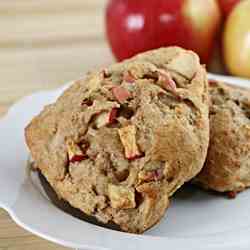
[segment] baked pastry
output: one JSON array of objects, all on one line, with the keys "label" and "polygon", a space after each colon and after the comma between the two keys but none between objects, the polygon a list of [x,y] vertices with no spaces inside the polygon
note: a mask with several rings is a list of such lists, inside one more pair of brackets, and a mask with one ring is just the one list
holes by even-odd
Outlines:
[{"label": "baked pastry", "polygon": [[162,218],[169,203],[169,197],[181,186],[199,173],[204,163],[207,151],[209,136],[208,103],[208,92],[206,72],[199,62],[198,56],[192,52],[176,47],[170,47],[144,53],[122,63],[118,63],[98,72],[90,73],[85,79],[77,81],[53,104],[46,107],[41,114],[34,118],[25,131],[26,139],[33,158],[38,168],[59,196],[75,207],[105,223],[114,222],[123,230],[128,232],[141,233],[155,224]]},{"label": "baked pastry", "polygon": [[229,195],[234,196],[234,192],[239,192],[250,186],[250,91],[248,90],[231,86],[218,82],[211,82],[209,87],[211,99],[210,112],[210,144],[206,163],[202,171],[194,181],[206,189],[210,189],[221,192],[230,192]]}]

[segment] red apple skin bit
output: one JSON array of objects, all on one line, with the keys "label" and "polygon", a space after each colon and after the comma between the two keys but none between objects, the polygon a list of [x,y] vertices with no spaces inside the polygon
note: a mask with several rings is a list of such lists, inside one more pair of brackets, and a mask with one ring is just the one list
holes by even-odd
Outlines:
[{"label": "red apple skin bit", "polygon": [[143,154],[139,153],[135,154],[137,155],[133,155],[129,157],[127,155],[126,158],[130,161],[132,161],[140,158],[143,157]]},{"label": "red apple skin bit", "polygon": [[229,191],[228,193],[227,191],[227,195],[229,199],[235,199],[237,195],[237,192],[233,191]]},{"label": "red apple skin bit", "polygon": [[69,160],[71,164],[72,163],[80,162],[87,159],[88,158],[87,155],[75,155]]},{"label": "red apple skin bit", "polygon": [[127,99],[131,97],[131,96],[130,92],[122,87],[118,86],[112,88],[112,92],[115,97],[119,102],[120,103],[124,103]]},{"label": "red apple skin bit", "polygon": [[111,112],[110,110],[109,119],[109,124],[111,124],[115,122],[117,117],[118,109],[116,108],[112,108]]},{"label": "red apple skin bit", "polygon": [[209,84],[210,86],[214,86],[218,83],[214,80],[209,80]]},{"label": "red apple skin bit", "polygon": [[125,157],[130,161],[135,160],[141,158],[145,156],[145,153],[144,152],[140,152],[138,148],[138,151],[135,155],[130,157]]},{"label": "red apple skin bit", "polygon": [[147,181],[160,181],[158,180],[162,179],[163,175],[163,170],[161,169],[155,169],[157,170],[148,171],[145,176],[144,180]]},{"label": "red apple skin bit", "polygon": [[176,84],[172,78],[171,77],[169,73],[166,72],[162,73],[164,72],[159,72],[159,78],[163,83],[164,81],[164,87],[168,90],[173,91],[171,92],[176,93]]},{"label": "red apple skin bit", "polygon": [[163,176],[163,169],[160,168],[160,169],[155,170],[154,172],[155,176],[155,180],[158,180],[162,178]]}]

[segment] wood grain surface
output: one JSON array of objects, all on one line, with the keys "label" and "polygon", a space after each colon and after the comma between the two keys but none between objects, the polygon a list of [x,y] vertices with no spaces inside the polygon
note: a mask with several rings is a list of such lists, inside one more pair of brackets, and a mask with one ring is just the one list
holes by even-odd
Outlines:
[{"label": "wood grain surface", "polygon": [[[0,4],[0,117],[7,111],[8,107],[22,97],[36,91],[55,88],[70,80],[80,78],[87,70],[99,67],[104,66],[113,60],[105,39],[104,24],[104,11],[106,0],[8,0],[2,0]],[[50,243],[31,234],[22,229],[13,222],[6,212],[0,209],[0,250],[62,250],[66,248]]]}]

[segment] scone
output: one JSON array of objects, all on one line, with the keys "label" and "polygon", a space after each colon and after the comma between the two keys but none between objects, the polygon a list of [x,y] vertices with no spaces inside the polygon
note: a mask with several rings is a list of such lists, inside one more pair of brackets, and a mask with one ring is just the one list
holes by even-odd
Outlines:
[{"label": "scone", "polygon": [[[236,192],[241,191],[250,186],[250,91],[248,90],[234,87],[218,82],[211,82],[210,87],[211,102],[210,111],[210,144],[206,163],[202,171],[194,181],[206,189],[210,189],[221,192],[227,192],[231,191]],[[233,193],[228,194],[233,195]]]},{"label": "scone", "polygon": [[116,64],[98,72],[90,73],[85,79],[75,82],[54,104],[47,106],[41,114],[33,119],[26,129],[26,139],[32,155],[40,171],[47,179],[60,198],[65,200],[75,207],[105,223],[113,222],[120,226],[122,230],[135,233],[141,233],[155,224],[162,218],[169,203],[169,197],[181,186],[199,173],[204,163],[208,147],[209,133],[208,106],[208,89],[205,69],[201,66],[197,55],[192,52],[175,47],[170,47],[144,53],[122,63]]}]

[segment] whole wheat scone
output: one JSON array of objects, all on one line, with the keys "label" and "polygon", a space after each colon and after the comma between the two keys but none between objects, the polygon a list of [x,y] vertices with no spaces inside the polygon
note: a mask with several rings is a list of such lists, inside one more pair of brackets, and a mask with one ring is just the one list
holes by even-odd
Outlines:
[{"label": "whole wheat scone", "polygon": [[60,197],[89,215],[94,216],[103,223],[114,222],[123,230],[128,232],[141,233],[155,224],[162,218],[169,203],[169,197],[181,186],[199,173],[204,163],[207,151],[209,136],[208,105],[208,89],[205,69],[200,65],[197,55],[192,52],[175,47],[170,47],[144,53],[122,63],[116,64],[98,72],[90,73],[86,79],[75,82],[54,104],[47,106],[41,114],[33,119],[26,129],[26,139],[32,155],[39,169]]},{"label": "whole wheat scone", "polygon": [[248,90],[227,85],[223,83],[215,82],[211,82],[210,85],[209,90],[211,98],[210,113],[210,143],[206,163],[202,171],[195,180],[198,184],[207,189],[210,189],[221,192],[228,192],[230,191],[237,192],[241,191],[250,186],[250,91]]}]

